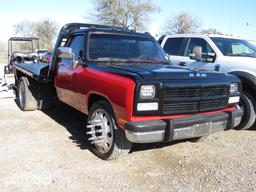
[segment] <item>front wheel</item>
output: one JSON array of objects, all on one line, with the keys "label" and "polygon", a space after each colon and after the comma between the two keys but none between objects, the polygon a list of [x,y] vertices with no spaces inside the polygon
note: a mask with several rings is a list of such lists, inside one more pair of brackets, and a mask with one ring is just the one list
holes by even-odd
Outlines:
[{"label": "front wheel", "polygon": [[93,104],[90,109],[88,117],[87,134],[89,135],[89,139],[88,139],[91,144],[91,150],[95,155],[104,160],[111,160],[116,159],[122,154],[129,153],[132,143],[127,140],[125,136],[124,131],[119,128],[118,127],[115,121],[111,106],[109,103],[103,100]]},{"label": "front wheel", "polygon": [[244,113],[242,117],[242,118],[240,125],[235,129],[241,129],[245,130],[250,128],[254,125],[256,116],[255,110],[256,104],[253,97],[248,93],[243,91],[241,95],[241,97],[240,101],[239,106],[240,107],[243,109]]}]

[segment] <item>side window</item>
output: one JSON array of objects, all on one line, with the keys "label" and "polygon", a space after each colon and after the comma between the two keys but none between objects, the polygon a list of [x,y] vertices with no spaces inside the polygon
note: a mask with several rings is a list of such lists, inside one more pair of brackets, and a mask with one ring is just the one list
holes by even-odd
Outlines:
[{"label": "side window", "polygon": [[165,52],[171,55],[179,56],[183,56],[182,49],[184,41],[184,38],[168,38],[164,45],[163,50],[164,48]]},{"label": "side window", "polygon": [[201,46],[202,48],[202,53],[214,53],[213,48],[212,50],[211,46],[206,42],[207,41],[201,38],[191,38],[185,50],[184,56],[189,56],[192,52],[194,47],[197,46]]},{"label": "side window", "polygon": [[83,60],[84,56],[84,51],[85,41],[84,36],[80,35],[81,36],[73,36],[73,37],[70,42],[69,42],[67,46],[71,48],[72,48],[72,52],[74,53],[74,59],[78,61]]}]

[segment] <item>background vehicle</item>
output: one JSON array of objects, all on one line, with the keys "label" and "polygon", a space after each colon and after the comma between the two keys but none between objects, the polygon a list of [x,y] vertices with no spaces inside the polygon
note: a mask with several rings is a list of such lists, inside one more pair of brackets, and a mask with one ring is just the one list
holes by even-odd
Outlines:
[{"label": "background vehicle", "polygon": [[44,63],[50,63],[52,59],[53,52],[47,51],[42,54],[42,59],[40,60]]},{"label": "background vehicle", "polygon": [[32,65],[24,63],[15,64],[15,73],[17,85],[18,105],[24,111],[51,107],[52,98],[56,93],[59,100],[71,106],[88,115],[87,133],[89,137],[92,152],[102,159],[114,159],[123,153],[128,153],[133,143],[143,143],[162,142],[190,138],[202,138],[214,132],[236,127],[241,122],[242,110],[237,107],[240,95],[240,81],[236,76],[219,73],[194,71],[171,66],[165,58],[165,52],[149,33],[139,33],[121,28],[99,25],[74,23],[65,25],[60,32],[54,50],[51,64],[36,63]]},{"label": "background vehicle", "polygon": [[38,55],[39,61],[42,61],[42,58],[44,54],[49,50],[46,49],[37,49],[36,52]]},{"label": "background vehicle", "polygon": [[39,40],[38,38],[30,37],[11,37],[8,42],[8,50],[9,64],[11,65],[16,62],[17,63],[30,62],[37,63],[39,60],[39,53],[35,51],[35,49],[39,50]]},{"label": "background vehicle", "polygon": [[[159,42],[164,49],[170,56],[171,62],[175,65],[186,67],[191,67],[194,69],[199,70],[218,71],[235,75],[239,77],[242,82],[243,92],[241,99],[240,105],[244,110],[244,114],[242,122],[238,128],[247,129],[253,127],[256,117],[255,113],[256,107],[256,58],[256,47],[250,44],[248,41],[230,36],[216,35],[180,34],[178,35],[174,35],[162,36],[159,40]],[[193,53],[194,47],[200,47],[196,50],[201,50],[197,54]]]}]

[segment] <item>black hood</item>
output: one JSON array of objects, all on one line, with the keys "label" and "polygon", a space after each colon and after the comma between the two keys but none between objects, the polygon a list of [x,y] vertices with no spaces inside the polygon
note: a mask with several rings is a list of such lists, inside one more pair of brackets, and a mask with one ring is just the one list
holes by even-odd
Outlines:
[{"label": "black hood", "polygon": [[222,73],[203,71],[198,71],[200,70],[195,71],[188,68],[183,68],[166,64],[146,63],[132,63],[134,64],[128,63],[130,64],[124,63],[126,64],[111,65],[111,68],[121,70],[125,72],[132,73],[134,73],[140,76],[145,80],[155,79],[162,80],[177,80],[198,79],[218,79],[222,78],[227,75]]}]

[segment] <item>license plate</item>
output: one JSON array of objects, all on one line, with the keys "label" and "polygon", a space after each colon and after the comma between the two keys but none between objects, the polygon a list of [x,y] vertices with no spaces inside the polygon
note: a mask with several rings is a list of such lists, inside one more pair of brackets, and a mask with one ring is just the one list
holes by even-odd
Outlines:
[{"label": "license plate", "polygon": [[196,136],[201,136],[210,134],[211,124],[213,123],[209,122],[208,123],[198,124],[193,125],[192,131],[193,129],[193,135]]}]

